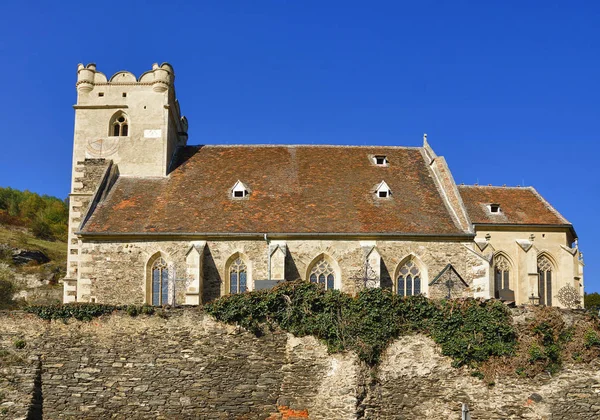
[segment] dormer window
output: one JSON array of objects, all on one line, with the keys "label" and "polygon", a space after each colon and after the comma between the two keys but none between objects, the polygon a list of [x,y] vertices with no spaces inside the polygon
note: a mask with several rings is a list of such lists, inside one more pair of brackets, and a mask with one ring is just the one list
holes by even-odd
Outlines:
[{"label": "dormer window", "polygon": [[241,199],[248,197],[250,193],[249,189],[244,183],[239,180],[238,180],[231,190],[232,198]]},{"label": "dormer window", "polygon": [[391,190],[387,184],[383,180],[377,187],[375,192],[378,198],[389,198],[391,195]]},{"label": "dormer window", "polygon": [[386,156],[384,155],[375,155],[377,156],[373,156],[373,162],[378,166],[388,166],[388,162],[389,163]]},{"label": "dormer window", "polygon": [[491,203],[493,204],[488,204],[488,208],[491,214],[492,213],[497,214],[501,213],[501,209],[499,204]]}]

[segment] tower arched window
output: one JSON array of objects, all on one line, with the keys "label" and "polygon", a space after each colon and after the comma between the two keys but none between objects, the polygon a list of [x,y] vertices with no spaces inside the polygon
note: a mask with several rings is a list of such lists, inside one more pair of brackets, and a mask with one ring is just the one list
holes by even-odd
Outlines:
[{"label": "tower arched window", "polygon": [[168,304],[169,290],[169,278],[168,267],[164,259],[161,257],[154,262],[152,266],[152,289],[151,294],[152,305],[159,306]]},{"label": "tower arched window", "polygon": [[553,265],[549,259],[549,258],[544,255],[538,258],[538,287],[540,299],[540,303],[548,306],[552,306],[552,279]]},{"label": "tower arched window", "polygon": [[126,115],[122,113],[118,113],[113,117],[110,129],[110,135],[117,137],[124,137],[128,136],[128,120]]},{"label": "tower arched window", "polygon": [[335,272],[333,268],[330,263],[323,258],[318,262],[314,265],[310,272],[309,279],[311,283],[320,284],[324,286],[327,290],[331,290],[335,288]]},{"label": "tower arched window", "polygon": [[494,257],[494,294],[495,298],[500,298],[500,290],[506,289],[510,289],[510,264],[506,257],[502,255],[498,255]]},{"label": "tower arched window", "polygon": [[247,282],[248,272],[247,267],[243,260],[239,257],[230,265],[229,272],[229,293],[234,294],[239,293],[243,293],[247,291]]},{"label": "tower arched window", "polygon": [[396,281],[396,290],[399,296],[415,296],[421,294],[421,282],[422,278],[420,269],[419,268],[412,259],[405,262],[400,269]]}]

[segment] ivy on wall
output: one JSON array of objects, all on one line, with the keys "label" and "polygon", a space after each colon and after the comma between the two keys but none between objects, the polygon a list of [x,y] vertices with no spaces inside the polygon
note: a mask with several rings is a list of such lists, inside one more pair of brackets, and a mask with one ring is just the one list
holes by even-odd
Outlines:
[{"label": "ivy on wall", "polygon": [[495,301],[483,302],[473,299],[436,301],[420,296],[402,298],[388,291],[378,288],[362,290],[355,298],[336,290],[326,291],[318,285],[300,281],[283,283],[271,290],[225,296],[206,306],[206,311],[220,321],[238,325],[260,335],[267,328],[279,327],[297,336],[313,335],[325,342],[330,352],[349,350],[356,352],[360,359],[371,365],[377,364],[383,352],[389,343],[401,335],[418,332],[425,333],[441,346],[443,354],[452,357],[454,366],[474,366],[493,356],[511,355],[516,345],[516,336],[508,309],[502,303]]}]

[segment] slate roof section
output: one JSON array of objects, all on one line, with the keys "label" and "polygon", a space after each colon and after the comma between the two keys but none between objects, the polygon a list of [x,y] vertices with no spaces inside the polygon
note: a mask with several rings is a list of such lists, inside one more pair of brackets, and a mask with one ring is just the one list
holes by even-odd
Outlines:
[{"label": "slate roof section", "polygon": [[[83,233],[329,233],[444,235],[469,235],[455,224],[419,148],[398,147],[324,146],[200,146],[183,148],[169,177],[162,179],[120,177],[104,201],[100,203],[83,229]],[[231,188],[239,179],[252,190],[246,200],[231,199]],[[374,190],[383,179],[394,193],[390,198],[378,199]],[[372,155],[386,155],[390,166],[375,166]]]},{"label": "slate roof section", "polygon": [[[505,224],[528,225],[571,225],[568,221],[545,200],[537,192],[533,187],[507,187],[458,185],[458,188],[473,224]],[[487,204],[500,204],[501,213],[495,214],[488,211]]]}]

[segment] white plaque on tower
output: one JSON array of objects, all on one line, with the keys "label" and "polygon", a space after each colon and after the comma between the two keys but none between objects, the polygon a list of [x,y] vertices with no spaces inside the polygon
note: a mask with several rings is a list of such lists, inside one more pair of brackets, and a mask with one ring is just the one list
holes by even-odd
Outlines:
[{"label": "white plaque on tower", "polygon": [[147,130],[144,130],[144,138],[161,138],[161,130],[159,129],[151,129]]}]

